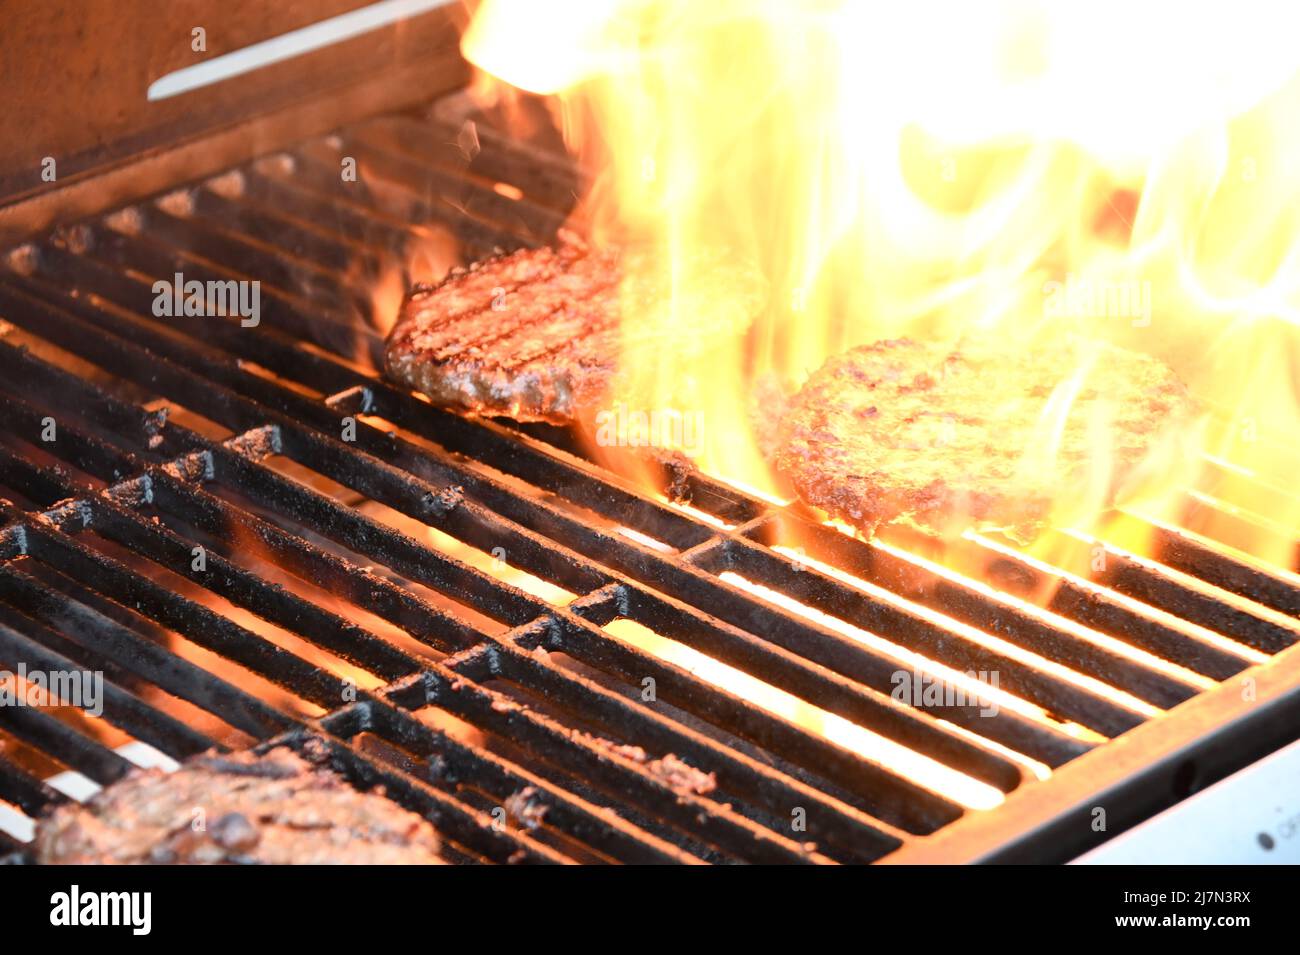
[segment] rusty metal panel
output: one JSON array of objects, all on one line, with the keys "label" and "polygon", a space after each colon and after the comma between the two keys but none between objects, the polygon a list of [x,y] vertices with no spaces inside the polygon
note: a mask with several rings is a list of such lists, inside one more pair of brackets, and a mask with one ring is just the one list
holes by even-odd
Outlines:
[{"label": "rusty metal panel", "polygon": [[[359,0],[54,0],[39,2],[10,0],[0,6],[0,87],[6,92],[0,117],[0,205],[48,191],[122,163],[304,102],[340,94],[362,83],[373,86],[385,76],[402,77],[392,85],[392,100],[411,99],[410,83],[428,82],[430,96],[463,68],[455,43],[465,14],[456,1],[396,23],[174,98],[151,102],[146,97],[150,84],[167,74],[367,5]],[[54,160],[54,181],[41,176]],[[193,31],[203,30],[201,45]]]}]

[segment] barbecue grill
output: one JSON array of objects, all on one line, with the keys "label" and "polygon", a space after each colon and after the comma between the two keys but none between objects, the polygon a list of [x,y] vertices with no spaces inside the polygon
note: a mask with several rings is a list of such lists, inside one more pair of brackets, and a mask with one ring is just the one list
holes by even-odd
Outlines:
[{"label": "barbecue grill", "polygon": [[[1106,570],[1087,579],[983,535],[964,541],[982,578],[946,570],[912,537],[850,538],[812,515],[668,461],[650,486],[592,461],[567,429],[461,417],[441,410],[376,374],[386,317],[373,289],[450,235],[460,260],[552,240],[583,189],[583,174],[560,151],[509,136],[461,90],[468,73],[454,51],[459,10],[424,11],[339,45],[155,104],[144,93],[164,72],[347,10],[348,2],[263,7],[237,31],[231,5],[194,4],[210,49],[191,52],[188,23],[153,24],[146,6],[85,8],[107,37],[145,36],[127,55],[68,60],[69,75],[27,81],[9,112],[0,222],[9,246],[0,271],[0,669],[104,673],[104,716],[92,720],[66,708],[0,707],[0,799],[10,807],[0,848],[24,858],[32,820],[69,798],[68,775],[104,786],[124,776],[139,742],[177,761],[207,749],[321,743],[338,772],[435,821],[454,862],[791,862],[1066,861],[1292,740],[1300,726],[1300,578],[1186,529],[1154,526],[1154,560],[1099,541]],[[260,281],[261,318],[156,316],[154,284],[180,274],[199,282]],[[61,82],[82,89],[97,66],[95,111],[118,116],[41,121],[66,160],[55,182],[39,182],[39,158],[13,128]],[[896,699],[898,672],[995,672],[999,689],[1024,705]],[[724,665],[817,710],[816,720],[760,704],[692,659]],[[865,729],[901,758],[864,755],[826,726]],[[956,776],[984,796],[976,807],[931,780]],[[30,10],[15,15],[32,31],[56,21]],[[685,781],[665,768],[683,764],[709,782]],[[38,56],[55,63],[66,28]],[[1027,596],[1051,587],[1045,607]]]}]

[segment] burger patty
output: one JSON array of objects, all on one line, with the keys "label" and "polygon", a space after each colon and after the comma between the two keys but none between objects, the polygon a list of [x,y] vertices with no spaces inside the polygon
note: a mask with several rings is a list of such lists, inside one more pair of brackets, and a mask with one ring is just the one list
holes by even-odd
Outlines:
[{"label": "burger patty", "polygon": [[[656,359],[665,346],[676,352],[704,346],[737,328],[736,314],[750,320],[761,304],[762,280],[751,270],[721,259],[693,263],[687,283],[675,280],[672,288],[656,276],[648,257],[615,248],[594,249],[573,234],[561,233],[558,247],[520,250],[454,270],[438,285],[418,285],[409,292],[386,343],[385,364],[390,378],[427,395],[438,406],[475,414],[567,423],[591,411],[610,395],[628,350]],[[674,296],[692,305],[690,341],[665,342],[655,334]],[[624,302],[636,302],[640,324],[626,329],[620,326]]]},{"label": "burger patty", "polygon": [[331,771],[314,765],[292,750],[281,746],[261,756],[250,753],[199,756],[170,774],[156,769],[136,771],[104,790],[86,804],[61,806],[39,824],[36,841],[38,861],[45,864],[218,864],[222,863],[313,864],[441,864],[438,835],[427,821],[377,793],[360,793]]},{"label": "burger patty", "polygon": [[1090,354],[1069,344],[1013,352],[988,349],[961,349],[900,339],[859,347],[828,360],[790,401],[781,418],[774,457],[777,469],[789,478],[802,499],[869,534],[881,523],[900,519],[943,534],[972,526],[1001,526],[1015,537],[1030,537],[1049,516],[1054,501],[1085,492],[1096,467],[1108,468],[1107,503],[1169,426],[1191,419],[1196,405],[1172,370],[1154,358],[1104,345]]}]

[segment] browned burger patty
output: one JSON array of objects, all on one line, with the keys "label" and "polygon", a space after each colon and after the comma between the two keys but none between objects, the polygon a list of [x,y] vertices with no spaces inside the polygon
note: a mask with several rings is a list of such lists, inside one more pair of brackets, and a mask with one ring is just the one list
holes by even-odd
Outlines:
[{"label": "browned burger patty", "polygon": [[248,753],[198,756],[170,774],[157,769],[136,771],[96,795],[88,804],[62,806],[39,824],[36,843],[38,861],[47,864],[204,864],[234,863],[301,864],[440,864],[438,835],[428,822],[379,794],[358,792],[330,770],[316,767],[288,748],[277,748],[261,756]]},{"label": "browned burger patty", "polygon": [[1001,526],[1019,538],[1031,535],[1050,514],[1054,500],[1084,491],[1093,467],[1109,465],[1108,497],[1120,486],[1169,426],[1190,420],[1196,408],[1185,387],[1168,367],[1154,358],[1107,346],[1091,355],[1069,344],[1015,352],[963,350],[900,339],[859,347],[828,360],[790,401],[781,421],[774,462],[805,501],[870,534],[881,523],[902,519],[934,531],[949,532],[968,526]]},{"label": "browned burger patty", "polygon": [[[647,261],[616,249],[594,249],[572,234],[562,233],[558,247],[520,250],[452,271],[440,284],[416,286],[408,295],[386,343],[386,371],[391,378],[427,395],[437,405],[469,413],[566,423],[597,407],[608,396],[621,366],[621,354],[637,336],[619,327],[624,302],[635,302],[649,339],[658,314],[672,295],[683,296],[680,284],[670,290],[652,275]],[[690,301],[720,302],[722,307],[692,317],[691,342],[675,341],[666,347],[677,350],[706,343],[734,327],[737,312],[751,319],[761,303],[762,279],[734,262],[696,262]],[[662,340],[646,347],[665,347]]]}]

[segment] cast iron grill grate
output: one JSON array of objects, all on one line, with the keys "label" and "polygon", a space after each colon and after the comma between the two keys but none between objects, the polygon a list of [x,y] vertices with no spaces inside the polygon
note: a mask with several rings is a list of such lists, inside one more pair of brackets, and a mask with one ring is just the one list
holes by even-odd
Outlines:
[{"label": "cast iron grill grate", "polygon": [[[580,182],[562,162],[479,129],[472,161],[456,124],[398,116],[371,121],[15,249],[0,280],[0,413],[0,668],[102,670],[107,684],[102,722],[58,710],[0,707],[0,799],[33,817],[67,797],[46,778],[70,770],[104,786],[131,768],[118,744],[139,740],[178,760],[208,748],[322,738],[337,769],[434,818],[458,861],[872,862],[982,810],[971,803],[1038,786],[1056,770],[1280,654],[1300,637],[1297,576],[1247,560],[1195,534],[1158,528],[1159,564],[1104,544],[1106,572],[1087,581],[977,535],[965,544],[995,576],[983,583],[946,572],[899,542],[852,540],[802,514],[698,474],[664,474],[689,507],[615,476],[582,457],[559,430],[462,419],[387,383],[351,360],[377,357],[383,338],[368,321],[369,292],[388,263],[452,230],[466,256],[548,240],[566,217]],[[153,283],[178,273],[195,280],[259,279],[262,323],[155,317]],[[894,700],[898,673],[915,668],[993,673],[1020,705]],[[868,757],[854,748],[856,727],[886,741]],[[1054,594],[1045,610],[1016,597],[1050,584]],[[338,168],[345,156],[358,159],[361,181],[344,182]],[[720,664],[767,687],[716,678]]]}]

